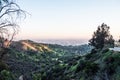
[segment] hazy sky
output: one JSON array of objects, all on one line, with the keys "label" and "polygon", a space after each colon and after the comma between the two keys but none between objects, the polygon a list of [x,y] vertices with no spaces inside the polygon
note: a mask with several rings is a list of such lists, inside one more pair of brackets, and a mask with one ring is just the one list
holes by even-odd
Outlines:
[{"label": "hazy sky", "polygon": [[21,28],[19,35],[18,34],[17,38],[22,39],[60,39],[71,39],[90,39],[93,33],[97,28],[97,26],[102,24],[103,22],[107,24],[111,29],[110,28],[111,33],[116,39],[119,38],[120,34],[120,0],[19,0],[17,2],[23,10],[25,10],[31,14],[32,15],[27,15],[27,18],[20,24]]}]

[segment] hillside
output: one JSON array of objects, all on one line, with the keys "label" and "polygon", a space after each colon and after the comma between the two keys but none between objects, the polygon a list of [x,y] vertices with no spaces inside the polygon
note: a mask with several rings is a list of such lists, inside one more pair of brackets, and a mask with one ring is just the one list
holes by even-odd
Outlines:
[{"label": "hillside", "polygon": [[33,51],[38,52],[36,51],[40,52],[43,52],[44,50],[49,51],[53,51],[49,48],[47,48],[49,47],[44,44],[36,43],[30,40],[19,40],[21,41],[12,42],[12,43],[11,47],[20,51],[31,51],[35,52]]},{"label": "hillside", "polygon": [[[76,52],[84,46],[81,47],[81,48],[77,46],[68,46],[55,45],[38,43],[28,40],[21,40],[23,41],[13,42],[9,50],[9,54],[7,54],[5,59],[4,60],[5,63],[7,63],[8,69],[6,70],[1,71],[1,72],[0,76],[1,80],[18,80],[18,78],[23,77],[24,77],[24,80],[119,80],[120,78],[120,73],[119,75],[120,69],[120,52],[112,51],[111,51],[107,49],[101,51],[89,53],[85,53],[81,55],[76,54],[72,53],[76,50],[78,50]],[[73,51],[71,50],[69,49],[73,49]]]}]

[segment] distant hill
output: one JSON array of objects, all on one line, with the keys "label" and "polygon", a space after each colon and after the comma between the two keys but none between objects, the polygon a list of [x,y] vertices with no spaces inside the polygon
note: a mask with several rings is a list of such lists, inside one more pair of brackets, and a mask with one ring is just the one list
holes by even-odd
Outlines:
[{"label": "distant hill", "polygon": [[11,47],[16,49],[20,51],[30,51],[41,52],[48,51],[52,51],[49,47],[44,44],[37,43],[30,40],[19,40],[21,41],[16,41],[12,42]]},{"label": "distant hill", "polygon": [[26,52],[24,51],[38,52],[42,53],[43,52],[51,52],[62,55],[69,55],[73,54],[74,56],[74,54],[78,55],[82,55],[82,54],[90,52],[92,48],[91,46],[84,44],[86,45],[74,46],[64,46],[56,44],[51,44],[39,43],[29,40],[22,40],[18,41],[12,42],[11,47],[19,51],[21,51]]}]

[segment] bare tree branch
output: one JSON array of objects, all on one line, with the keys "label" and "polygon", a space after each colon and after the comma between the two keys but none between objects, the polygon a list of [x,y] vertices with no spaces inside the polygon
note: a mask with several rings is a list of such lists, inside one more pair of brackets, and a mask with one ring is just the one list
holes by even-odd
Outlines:
[{"label": "bare tree branch", "polygon": [[[18,32],[18,27],[19,27],[16,23],[15,21],[16,21],[16,17],[17,19],[19,15],[21,18],[21,15],[25,15],[23,16],[26,17],[25,11],[24,11],[21,9],[20,9],[19,5],[12,1],[8,1],[10,2],[4,2],[0,7],[0,44],[2,44],[2,46],[0,46],[1,47],[3,47],[4,41],[5,40],[7,39],[9,42],[9,44],[8,42],[6,46],[10,46],[9,45],[12,41],[14,37]],[[15,20],[13,20],[14,18]],[[1,0],[0,1],[1,3]]]}]

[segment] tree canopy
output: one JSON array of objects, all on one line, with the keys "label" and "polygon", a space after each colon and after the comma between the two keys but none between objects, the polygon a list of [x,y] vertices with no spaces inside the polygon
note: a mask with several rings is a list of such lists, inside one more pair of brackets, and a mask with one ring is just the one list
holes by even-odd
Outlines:
[{"label": "tree canopy", "polygon": [[110,30],[110,27],[103,23],[100,27],[99,25],[97,29],[93,34],[92,39],[89,40],[90,43],[88,43],[96,49],[101,49],[105,47],[113,47],[114,45],[114,41],[113,37],[110,33],[109,28]]}]

